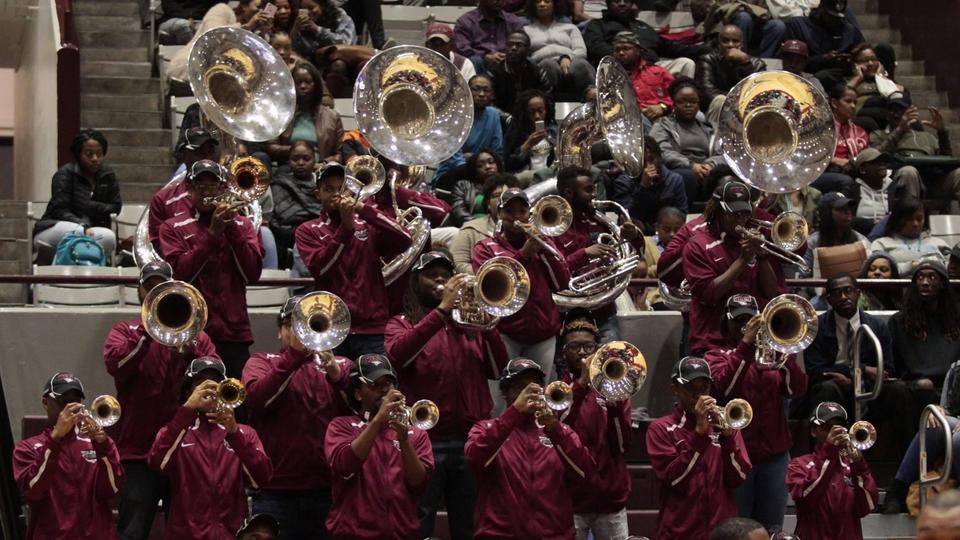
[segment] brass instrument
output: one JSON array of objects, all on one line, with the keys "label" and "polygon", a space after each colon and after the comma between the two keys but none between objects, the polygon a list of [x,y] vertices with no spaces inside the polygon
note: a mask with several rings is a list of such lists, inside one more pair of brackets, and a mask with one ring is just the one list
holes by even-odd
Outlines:
[{"label": "brass instrument", "polygon": [[834,117],[826,95],[802,77],[783,71],[766,71],[752,74],[742,80],[729,91],[721,111],[717,135],[724,158],[735,174],[745,182],[761,191],[773,193],[785,193],[802,189],[819,177],[829,164],[836,146]]},{"label": "brass instrument", "polygon": [[391,414],[390,420],[404,426],[411,426],[425,431],[435,427],[439,419],[440,412],[436,404],[432,401],[425,399],[421,399],[414,403],[414,405],[409,407],[404,405]]},{"label": "brass instrument", "polygon": [[637,347],[626,341],[614,341],[603,345],[588,358],[586,363],[589,373],[590,383],[602,397],[609,401],[616,402],[628,399],[638,392],[645,381],[647,374],[647,365],[644,357]]},{"label": "brass instrument", "polygon": [[377,194],[385,184],[386,172],[381,162],[376,157],[368,155],[358,155],[351,158],[347,163],[345,170],[345,174],[359,182],[361,186],[359,190],[354,189],[350,189],[351,192],[355,192],[357,200],[363,200]]},{"label": "brass instrument", "polygon": [[745,400],[739,398],[730,400],[723,408],[717,405],[711,407],[710,415],[711,423],[722,431],[726,431],[728,429],[741,430],[745,428],[752,422],[753,414],[751,405]]},{"label": "brass instrument", "polygon": [[250,156],[234,158],[229,164],[226,170],[227,188],[225,192],[215,197],[204,197],[204,203],[220,205],[225,204],[235,208],[240,208],[260,199],[269,190],[271,175],[269,168],[258,159]]},{"label": "brass instrument", "polygon": [[[946,483],[951,477],[951,470],[953,463],[953,440],[950,425],[943,409],[935,404],[929,404],[924,408],[919,421],[919,451],[920,455],[919,466],[919,500],[921,510],[925,504],[927,496],[927,488]],[[927,453],[927,432],[932,419],[943,432],[944,451],[942,455],[943,463],[943,469],[938,475],[930,475]]]},{"label": "brass instrument", "polygon": [[[565,259],[554,247],[542,239],[539,235],[554,237],[562,235],[572,223],[572,209],[565,199],[557,195],[548,195],[536,201],[531,209],[531,214],[529,223],[537,229],[538,234],[531,233],[528,229],[523,229],[526,234],[543,248],[559,259]],[[518,220],[517,225],[521,225]]]},{"label": "brass instrument", "polygon": [[[759,367],[767,369],[779,369],[787,360],[789,355],[805,350],[815,339],[818,329],[818,316],[811,303],[799,295],[784,294],[776,297],[770,301],[761,313],[762,323],[756,342],[756,362]],[[781,353],[782,359],[778,360],[776,353]]]},{"label": "brass instrument", "polygon": [[[809,234],[807,222],[801,215],[795,212],[788,211],[782,213],[772,222],[751,218],[750,223],[757,226],[757,229],[748,229],[738,225],[736,231],[742,235],[754,236],[761,238],[763,251],[788,263],[796,265],[804,272],[809,272],[810,270],[803,257],[793,252],[806,242]],[[767,240],[758,229],[767,228],[771,233],[771,240]]]},{"label": "brass instrument", "polygon": [[658,287],[663,303],[672,310],[683,312],[687,312],[692,298],[692,290],[687,280],[683,279],[680,285],[676,287],[672,287],[662,280],[658,280]]},{"label": "brass instrument", "polygon": [[341,344],[348,336],[351,324],[351,318],[349,310],[345,302],[336,295],[325,291],[315,291],[302,296],[297,302],[291,316],[292,329],[296,338],[305,348],[313,353],[315,361],[321,370],[325,370],[326,366],[319,353],[332,350]]},{"label": "brass instrument", "polygon": [[145,297],[141,307],[141,322],[148,335],[155,341],[167,347],[182,347],[193,343],[205,326],[208,316],[208,308],[203,296],[193,285],[180,281],[168,281],[155,286]]},{"label": "brass instrument", "polygon": [[844,436],[840,451],[840,456],[845,459],[849,460],[853,458],[858,454],[870,448],[876,443],[877,437],[877,433],[875,428],[870,422],[861,420],[856,422],[852,425]]},{"label": "brass instrument", "polygon": [[562,381],[555,381],[550,383],[545,387],[543,395],[544,404],[550,409],[554,411],[562,411],[567,409],[572,405],[573,399],[573,393],[571,385]]},{"label": "brass instrument", "polygon": [[246,397],[246,392],[245,387],[240,380],[233,378],[227,378],[218,384],[216,391],[217,410],[232,409],[236,409],[242,404]]},{"label": "brass instrument", "polygon": [[452,311],[451,317],[458,326],[473,330],[487,330],[495,327],[501,317],[513,315],[521,309],[528,299],[530,292],[530,278],[522,264],[509,257],[500,256],[489,259],[478,270],[475,276],[467,276],[462,287],[458,292],[456,306]]},{"label": "brass instrument", "polygon": [[119,421],[121,414],[121,407],[118,400],[114,397],[109,395],[101,395],[94,399],[89,408],[83,408],[80,412],[81,418],[79,424],[79,430],[81,434],[88,436],[104,428],[115,425]]}]

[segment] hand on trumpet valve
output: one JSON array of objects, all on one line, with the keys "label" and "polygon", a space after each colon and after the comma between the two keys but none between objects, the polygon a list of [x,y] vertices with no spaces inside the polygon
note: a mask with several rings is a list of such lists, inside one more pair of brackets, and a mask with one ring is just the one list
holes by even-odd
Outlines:
[{"label": "hand on trumpet valve", "polygon": [[523,389],[514,401],[512,405],[521,413],[530,415],[535,414],[542,409],[546,408],[543,398],[543,387],[535,383],[530,383]]},{"label": "hand on trumpet valve", "polygon": [[341,222],[341,226],[349,230],[353,229],[355,217],[357,212],[362,205],[348,194],[342,193],[335,196],[332,202],[333,206],[338,211]]},{"label": "hand on trumpet valve", "polygon": [[515,224],[522,229],[528,236],[521,250],[521,256],[527,259],[531,259],[537,255],[543,247],[538,237],[539,233],[537,229],[532,224],[520,222],[519,221]]},{"label": "hand on trumpet valve", "polygon": [[57,418],[57,421],[51,433],[51,438],[55,440],[59,440],[77,426],[82,419],[82,415],[84,411],[82,403],[69,403],[63,407]]},{"label": "hand on trumpet valve", "polygon": [[741,250],[740,258],[748,262],[755,260],[758,255],[762,254],[763,244],[763,239],[762,235],[756,234],[750,230],[737,227],[741,232],[740,246]]},{"label": "hand on trumpet valve", "polygon": [[209,412],[217,408],[217,393],[218,383],[212,380],[206,380],[195,387],[184,406],[195,411],[202,412]]},{"label": "hand on trumpet valve", "polygon": [[226,204],[219,204],[214,210],[212,216],[209,231],[215,235],[220,235],[228,225],[237,215],[237,208],[231,206]]},{"label": "hand on trumpet valve", "polygon": [[448,280],[443,284],[438,286],[441,291],[441,300],[438,309],[447,313],[456,307],[457,303],[458,297],[468,278],[467,274],[457,274]]},{"label": "hand on trumpet valve", "polygon": [[763,324],[762,315],[758,314],[751,318],[743,328],[742,331],[742,342],[751,345],[756,343],[758,334]]},{"label": "hand on trumpet valve", "polygon": [[234,409],[227,407],[218,407],[213,410],[205,413],[209,423],[222,425],[227,433],[235,433],[237,430],[237,425],[234,413]]},{"label": "hand on trumpet valve", "polygon": [[724,436],[732,435],[732,429],[724,426],[724,416],[723,411],[717,404],[716,399],[708,395],[701,395],[696,402],[694,409],[697,419],[696,432],[702,435],[707,433],[714,424],[721,429]]},{"label": "hand on trumpet valve", "polygon": [[408,427],[403,417],[406,404],[404,395],[396,389],[392,389],[383,397],[378,411],[371,423],[375,423],[382,426],[386,425],[397,432],[398,438],[405,437]]}]

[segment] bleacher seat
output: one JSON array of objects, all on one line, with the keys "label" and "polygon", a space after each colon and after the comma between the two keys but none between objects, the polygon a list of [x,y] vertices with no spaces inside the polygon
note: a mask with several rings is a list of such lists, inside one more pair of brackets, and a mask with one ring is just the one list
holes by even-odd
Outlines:
[{"label": "bleacher seat", "polygon": [[428,6],[427,8],[428,16],[433,18],[435,22],[445,23],[450,25],[454,25],[458,18],[468,11],[469,11],[475,8],[471,6]]},{"label": "bleacher seat", "polygon": [[[136,306],[140,304],[138,293],[138,285],[134,284],[121,286],[121,305],[130,306]],[[140,270],[138,267],[121,267],[117,270],[120,276],[127,277],[139,278]]]},{"label": "bleacher seat", "polygon": [[146,204],[135,204],[127,203],[123,205],[120,213],[113,215],[114,224],[113,229],[119,242],[124,239],[134,235],[139,220],[146,208]]},{"label": "bleacher seat", "polygon": [[932,236],[940,238],[951,247],[960,242],[960,216],[956,215],[930,215],[929,220],[930,232]]},{"label": "bleacher seat", "polygon": [[[282,286],[248,286],[246,293],[248,308],[279,307],[283,305],[289,297],[289,292],[287,288]],[[261,278],[287,278],[290,274],[288,270],[264,269],[261,274]]]},{"label": "bleacher seat", "polygon": [[581,106],[583,103],[575,102],[558,102],[555,106],[555,118],[557,122],[561,121],[569,114],[574,110]]},{"label": "bleacher seat", "polygon": [[[33,300],[35,304],[51,307],[58,306],[107,306],[120,304],[120,287],[116,285],[63,284],[34,284],[33,289]],[[34,265],[34,275],[59,276],[117,276],[118,272],[116,267],[69,266],[38,266]]]}]

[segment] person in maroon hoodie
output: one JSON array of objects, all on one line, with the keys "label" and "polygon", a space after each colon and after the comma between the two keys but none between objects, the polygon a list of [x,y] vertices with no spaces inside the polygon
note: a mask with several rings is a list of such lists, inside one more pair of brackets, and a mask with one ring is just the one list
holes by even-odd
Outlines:
[{"label": "person in maroon hoodie", "polygon": [[[595,183],[589,170],[574,166],[569,166],[560,170],[557,175],[557,191],[571,206],[573,217],[572,225],[561,235],[555,239],[556,246],[564,256],[572,274],[577,274],[585,270],[596,266],[598,260],[606,261],[617,256],[615,248],[597,241],[599,233],[609,234],[610,230],[601,214],[593,206],[596,194]],[[595,309],[593,313],[601,331],[602,341],[607,342],[620,339],[620,331],[614,301]],[[631,242],[642,258],[644,242],[640,229],[630,221],[620,227],[621,240]]]},{"label": "person in maroon hoodie", "polygon": [[779,259],[771,259],[761,248],[761,238],[739,233],[738,227],[749,227],[748,220],[754,215],[749,187],[740,182],[729,182],[705,205],[704,216],[707,226],[694,235],[683,248],[683,270],[692,290],[689,314],[690,320],[690,349],[694,355],[701,355],[709,350],[723,346],[724,342],[720,329],[725,298],[733,291],[751,294],[763,305],[785,289],[782,272],[777,272],[774,267],[779,265]]},{"label": "person in maroon hoodie", "polygon": [[255,352],[244,367],[243,380],[247,393],[246,401],[251,425],[257,431],[274,466],[272,479],[252,495],[252,512],[275,515],[283,524],[280,540],[310,540],[327,538],[325,522],[331,504],[330,473],[323,454],[325,432],[328,424],[335,417],[349,414],[350,410],[342,394],[346,389],[350,360],[342,357],[335,358],[332,352],[321,352],[325,373],[296,337],[292,328],[292,314],[300,297],[291,297],[285,303],[278,316],[280,350],[278,354]]},{"label": "person in maroon hoodie", "polygon": [[396,422],[396,415],[405,402],[404,396],[396,389],[397,377],[388,359],[381,354],[366,354],[357,359],[349,374],[348,395],[357,413],[333,419],[328,427],[325,439],[325,455],[331,469],[333,484],[333,504],[326,522],[332,539],[383,539],[412,540],[420,538],[417,514],[417,498],[429,484],[434,465],[430,439],[423,430]]},{"label": "person in maroon hoodie", "polygon": [[[530,279],[530,294],[525,304],[516,314],[502,318],[498,326],[511,359],[522,356],[532,359],[540,366],[548,380],[555,378],[554,363],[556,336],[560,328],[560,313],[552,298],[552,293],[567,288],[570,274],[566,261],[545,249],[525,231],[536,234],[536,230],[528,222],[530,218],[530,202],[526,193],[512,187],[501,194],[498,212],[501,229],[491,238],[484,238],[473,247],[472,264],[475,272],[488,260],[497,256],[510,257],[523,265]],[[548,237],[540,236],[541,240],[555,249],[554,242]],[[500,401],[495,408],[501,411],[504,404]]]},{"label": "person in maroon hoodie", "polygon": [[297,251],[316,282],[316,288],[330,291],[344,300],[352,314],[350,334],[334,353],[353,359],[368,353],[384,353],[383,334],[389,315],[389,299],[382,273],[382,261],[389,260],[406,250],[412,244],[409,234],[393,220],[371,205],[358,202],[344,190],[345,170],[339,163],[328,163],[318,176],[317,197],[325,209],[318,218],[301,224],[295,232]]},{"label": "person in maroon hoodie", "polygon": [[476,422],[490,417],[492,401],[487,382],[499,378],[499,373],[510,359],[497,329],[482,331],[463,329],[453,322],[451,313],[464,282],[464,275],[453,276],[454,263],[448,255],[437,250],[421,255],[413,267],[406,298],[404,314],[393,317],[386,326],[386,350],[397,365],[405,381],[404,389],[409,400],[430,399],[436,403],[440,412],[439,422],[429,433],[433,449],[435,467],[429,486],[420,499],[421,537],[432,537],[436,513],[442,501],[446,503],[451,538],[471,538],[473,533],[473,511],[476,487],[472,472],[465,463],[464,448],[468,432]]},{"label": "person in maroon hoodie", "polygon": [[574,518],[578,539],[585,539],[590,532],[595,540],[615,540],[629,536],[627,516],[625,505],[631,489],[631,482],[624,455],[630,444],[632,435],[630,400],[611,402],[602,397],[590,384],[589,369],[586,362],[599,347],[601,332],[589,311],[578,308],[568,312],[560,336],[561,351],[568,370],[562,379],[573,385],[573,403],[563,421],[572,427],[589,450],[596,464],[596,470],[589,480],[575,483],[570,489],[575,513]]},{"label": "person in maroon hoodie", "polygon": [[112,439],[92,421],[85,420],[82,401],[85,397],[81,381],[70,373],[60,372],[49,378],[43,389],[42,402],[47,415],[48,425],[41,434],[20,441],[13,450],[13,475],[21,494],[30,509],[26,540],[112,540],[118,539],[110,504],[125,480],[118,451]]},{"label": "person in maroon hoodie", "polygon": [[860,452],[856,452],[851,456],[842,456],[840,451],[847,433],[846,423],[848,414],[842,406],[834,402],[823,402],[817,406],[810,420],[811,434],[816,440],[815,452],[794,458],[789,464],[786,480],[791,495],[796,504],[797,522],[795,534],[805,540],[855,540],[863,538],[860,520],[875,509],[879,501],[879,492],[868,465]]},{"label": "person in maroon hoodie", "polygon": [[711,410],[718,402],[710,395],[712,380],[709,364],[701,358],[689,356],[678,361],[672,375],[674,394],[677,400],[673,414],[654,420],[649,426],[646,437],[647,450],[659,485],[660,513],[657,536],[658,540],[706,540],[713,528],[723,520],[738,515],[732,491],[745,480],[752,467],[742,436],[737,430],[717,430]]},{"label": "person in maroon hoodie", "polygon": [[571,540],[575,537],[571,491],[574,484],[589,479],[595,468],[594,460],[572,427],[560,422],[557,416],[545,405],[543,394],[545,374],[534,361],[524,358],[515,358],[508,363],[501,376],[500,388],[510,406],[497,418],[478,422],[470,431],[465,449],[466,459],[476,474],[478,489],[475,511],[475,538]]},{"label": "person in maroon hoodie", "polygon": [[785,410],[787,399],[804,395],[809,381],[802,362],[791,354],[780,369],[767,369],[757,364],[757,338],[762,322],[755,297],[744,294],[735,294],[727,299],[722,328],[726,344],[723,348],[711,350],[705,356],[713,375],[712,395],[722,404],[736,398],[744,399],[753,407],[753,421],[741,432],[753,466],[745,482],[736,489],[735,496],[740,516],[753,518],[773,532],[781,530],[787,502],[785,477],[792,440]]},{"label": "person in maroon hoodie", "polygon": [[[216,356],[215,347],[206,333],[200,332],[193,343],[180,349],[161,345],[149,336],[141,323],[141,318],[117,322],[108,333],[103,354],[107,371],[113,377],[123,413],[116,427],[117,443],[127,480],[120,493],[118,529],[123,540],[147,540],[160,499],[166,499],[167,480],[148,467],[146,460],[156,434],[175,414],[180,382],[183,373],[192,359],[203,356]],[[138,295],[141,302],[154,287],[173,278],[172,268],[164,260],[147,263],[141,270]]]},{"label": "person in maroon hoodie", "polygon": [[244,364],[249,357],[249,346],[253,341],[246,301],[246,285],[259,279],[262,268],[263,251],[258,234],[249,218],[238,215],[236,207],[208,200],[221,194],[226,186],[222,166],[208,160],[200,160],[191,167],[187,180],[187,186],[195,213],[189,217],[182,216],[169,219],[159,228],[162,252],[176,274],[199,290],[207,302],[209,315],[205,330],[214,342],[218,354],[223,360],[231,377],[240,378]]},{"label": "person in maroon hoodie", "polygon": [[247,501],[244,486],[256,489],[268,483],[272,474],[272,465],[254,429],[247,425],[237,423],[232,409],[219,406],[216,398],[218,383],[225,379],[225,365],[217,358],[201,357],[191,362],[183,378],[180,399],[181,405],[170,422],[159,431],[148,456],[148,463],[154,469],[170,478],[171,494],[164,535],[167,540],[232,540],[247,516]]}]

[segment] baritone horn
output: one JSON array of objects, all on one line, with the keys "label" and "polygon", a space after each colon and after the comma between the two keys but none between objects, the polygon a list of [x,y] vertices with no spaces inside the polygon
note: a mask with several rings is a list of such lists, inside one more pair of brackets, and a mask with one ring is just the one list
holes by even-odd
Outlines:
[{"label": "baritone horn", "polygon": [[208,310],[205,300],[199,290],[185,282],[173,280],[161,283],[153,288],[145,297],[141,309],[141,322],[148,335],[155,341],[167,347],[182,347],[194,343],[207,322]]},{"label": "baritone horn", "polygon": [[724,431],[728,429],[741,430],[745,428],[752,422],[753,414],[751,405],[745,400],[739,398],[730,400],[723,408],[717,405],[711,406],[710,415],[713,425]]},{"label": "baritone horn", "polygon": [[456,306],[452,311],[451,317],[458,326],[472,330],[490,330],[498,324],[499,318],[515,314],[525,305],[530,293],[530,278],[523,265],[511,258],[499,255],[488,260],[479,268],[475,276],[466,276],[457,294]]},{"label": "baritone horn", "polygon": [[[806,349],[814,340],[818,331],[818,318],[815,310],[808,300],[798,295],[782,294],[770,301],[761,313],[761,327],[757,337],[756,360],[759,367],[766,369],[779,369],[791,355]],[[783,357],[777,360],[778,353]]]},{"label": "baritone horn", "polygon": [[428,430],[436,426],[438,422],[440,413],[438,407],[432,400],[422,399],[417,401],[410,407],[403,405],[391,415],[391,420],[403,426],[412,426],[424,431]]},{"label": "baritone horn", "polygon": [[626,341],[614,341],[603,345],[587,359],[587,368],[589,372],[590,383],[602,397],[609,401],[616,402],[628,399],[638,392],[645,381],[647,374],[647,366],[644,356],[637,347]]},{"label": "baritone horn", "polygon": [[114,397],[110,395],[101,395],[94,399],[89,408],[85,408],[79,413],[83,416],[80,421],[80,432],[88,436],[104,428],[115,425],[119,420],[121,416],[121,407],[118,400]]},{"label": "baritone horn", "polygon": [[319,353],[330,351],[343,343],[349,333],[351,322],[351,317],[348,306],[341,298],[334,294],[324,291],[315,291],[302,296],[296,303],[291,318],[293,332],[295,337],[305,348],[313,353],[314,360],[322,371],[327,367]]}]

